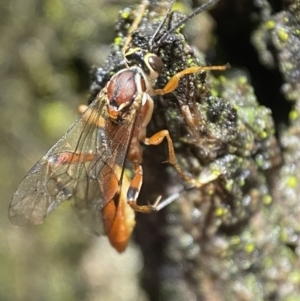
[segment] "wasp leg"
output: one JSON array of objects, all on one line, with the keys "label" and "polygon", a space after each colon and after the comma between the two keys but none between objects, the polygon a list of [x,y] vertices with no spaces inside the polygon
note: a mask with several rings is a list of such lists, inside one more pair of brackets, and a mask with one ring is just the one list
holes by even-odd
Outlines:
[{"label": "wasp leg", "polygon": [[165,138],[167,139],[169,155],[169,163],[171,163],[183,178],[186,181],[195,187],[200,187],[207,183],[202,183],[201,181],[197,180],[194,179],[183,171],[178,164],[176,158],[173,143],[168,130],[163,130],[158,132],[149,138],[144,138],[143,140],[144,144],[149,145],[156,145],[160,144],[163,140]]},{"label": "wasp leg", "polygon": [[66,164],[70,164],[86,162],[90,162],[94,160],[95,159],[95,155],[94,154],[90,154],[88,153],[84,154],[69,152],[64,152],[57,155],[56,154],[49,157],[48,162],[49,166],[55,168],[61,165]]},{"label": "wasp leg", "polygon": [[224,70],[230,67],[230,66],[231,65],[228,64],[221,66],[197,66],[188,68],[179,72],[173,76],[171,78],[163,89],[158,89],[153,91],[158,95],[163,95],[171,92],[175,90],[177,87],[179,83],[180,78],[184,76],[185,75],[193,74],[201,71],[218,70]]},{"label": "wasp leg", "polygon": [[51,204],[47,209],[47,214],[54,210],[63,200],[68,198],[72,196],[72,187],[70,191],[69,185],[72,184],[73,179],[72,176],[73,172],[72,165],[74,165],[83,162],[89,162],[94,160],[94,155],[90,154],[80,154],[69,152],[62,152],[62,153],[51,155],[47,160],[47,168],[46,172],[49,178],[49,183],[54,184],[58,192],[56,196],[56,201]]},{"label": "wasp leg", "polygon": [[137,200],[143,180],[143,170],[141,165],[135,162],[134,167],[134,175],[130,183],[130,185],[127,192],[127,202],[131,207],[134,210],[143,213],[150,213],[154,211],[157,211],[157,207],[161,198],[161,196],[159,196],[156,200],[153,205],[139,205],[137,204]]},{"label": "wasp leg", "polygon": [[144,13],[146,9],[149,5],[149,1],[147,0],[143,0],[138,12],[137,11],[137,16],[128,31],[128,35],[126,40],[124,44],[122,52],[123,52],[123,56],[125,56],[125,54],[130,43],[132,39],[132,35],[131,37],[132,32],[136,30],[138,27],[144,15]]}]

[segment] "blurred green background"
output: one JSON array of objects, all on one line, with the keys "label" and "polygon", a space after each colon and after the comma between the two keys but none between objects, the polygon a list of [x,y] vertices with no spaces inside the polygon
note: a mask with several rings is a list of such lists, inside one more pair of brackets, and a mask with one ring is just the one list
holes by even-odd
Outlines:
[{"label": "blurred green background", "polygon": [[68,203],[51,214],[42,226],[23,228],[15,227],[9,221],[7,215],[10,200],[19,183],[33,165],[62,135],[77,117],[77,106],[87,101],[89,84],[89,68],[93,65],[101,65],[110,50],[109,45],[114,40],[114,25],[119,9],[126,6],[131,1],[87,0],[0,0],[0,103],[1,107],[0,128],[0,189],[1,193],[0,222],[1,239],[0,244],[0,301],[83,300],[147,300],[138,285],[138,274],[142,267],[142,261],[138,248],[132,245],[121,255],[111,248],[106,239],[89,236],[84,232],[79,221]]}]

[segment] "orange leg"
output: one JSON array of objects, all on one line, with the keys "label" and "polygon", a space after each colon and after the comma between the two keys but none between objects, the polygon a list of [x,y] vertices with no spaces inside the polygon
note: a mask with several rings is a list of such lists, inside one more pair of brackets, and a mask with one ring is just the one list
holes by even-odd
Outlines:
[{"label": "orange leg", "polygon": [[135,162],[134,167],[134,176],[131,181],[127,193],[127,202],[131,207],[134,210],[143,213],[150,213],[154,211],[157,211],[157,207],[161,197],[157,198],[153,205],[138,205],[137,203],[137,199],[139,195],[143,179],[143,170],[141,165]]},{"label": "orange leg", "polygon": [[149,138],[144,138],[143,142],[147,145],[156,145],[160,144],[163,140],[165,138],[167,139],[169,155],[169,161],[176,169],[179,173],[184,179],[186,181],[193,185],[195,187],[200,187],[205,184],[207,184],[194,179],[183,171],[178,164],[176,158],[173,143],[169,133],[168,130],[163,130],[158,132]]},{"label": "orange leg", "polygon": [[163,89],[158,89],[153,91],[159,95],[163,95],[169,93],[170,93],[176,89],[179,83],[180,78],[184,76],[185,75],[193,74],[201,71],[218,70],[226,70],[224,69],[231,67],[229,66],[231,65],[228,64],[221,66],[198,66],[188,68],[179,72],[173,76],[171,78]]},{"label": "orange leg", "polygon": [[72,168],[73,165],[78,164],[85,162],[91,162],[95,159],[95,155],[86,153],[82,154],[73,152],[60,152],[62,153],[51,155],[47,160],[47,172],[50,178],[54,181],[56,186],[61,190],[65,190],[67,193],[69,182],[66,187],[65,178],[64,181],[64,185],[62,182],[62,174],[66,174],[71,177],[72,173],[73,173]]},{"label": "orange leg", "polygon": [[48,160],[48,164],[54,168],[55,168],[61,165],[68,164],[72,164],[86,162],[90,162],[94,160],[95,159],[95,155],[94,154],[90,154],[88,153],[84,154],[69,152],[62,152],[61,154],[55,155],[50,156]]},{"label": "orange leg", "polygon": [[128,32],[128,35],[123,47],[123,56],[125,56],[125,54],[130,43],[132,39],[131,35],[133,31],[135,31],[138,27],[143,17],[145,11],[149,4],[149,1],[147,0],[143,0],[143,1],[138,12],[137,11],[137,16],[131,26]]}]

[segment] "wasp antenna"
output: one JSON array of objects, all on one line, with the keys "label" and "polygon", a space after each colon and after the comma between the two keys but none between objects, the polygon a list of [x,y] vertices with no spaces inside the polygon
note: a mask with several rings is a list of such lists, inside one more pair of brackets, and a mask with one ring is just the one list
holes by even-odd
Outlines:
[{"label": "wasp antenna", "polygon": [[149,41],[149,49],[151,53],[153,49],[155,45],[154,46],[154,41],[157,35],[160,31],[167,18],[169,17],[171,10],[176,0],[172,0],[170,4],[166,14],[165,16],[157,28],[155,32]]},{"label": "wasp antenna", "polygon": [[219,0],[210,0],[202,5],[196,9],[185,18],[183,19],[170,29],[162,36],[156,44],[158,46],[160,45],[169,34],[173,32],[190,19],[202,12],[206,10],[210,7],[216,4]]},{"label": "wasp antenna", "polygon": [[128,35],[126,40],[123,46],[123,50],[122,51],[124,56],[130,43],[132,39],[132,32],[136,30],[138,27],[143,17],[144,13],[146,9],[149,5],[149,1],[147,0],[143,0],[141,4],[138,13],[137,11],[137,16],[128,31]]}]

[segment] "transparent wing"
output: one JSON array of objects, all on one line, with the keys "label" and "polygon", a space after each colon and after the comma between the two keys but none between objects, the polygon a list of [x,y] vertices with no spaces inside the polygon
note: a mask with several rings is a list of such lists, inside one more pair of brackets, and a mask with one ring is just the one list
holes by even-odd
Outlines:
[{"label": "transparent wing", "polygon": [[123,168],[135,121],[135,112],[129,113],[126,119],[117,125],[108,118],[104,93],[100,92],[96,99],[71,127],[63,137],[49,150],[47,154],[38,161],[20,184],[12,199],[9,210],[9,217],[12,223],[21,226],[29,224],[41,224],[46,216],[64,201],[73,196],[75,208],[83,222],[96,231],[101,233],[101,210],[115,195],[120,189],[122,182]]}]

